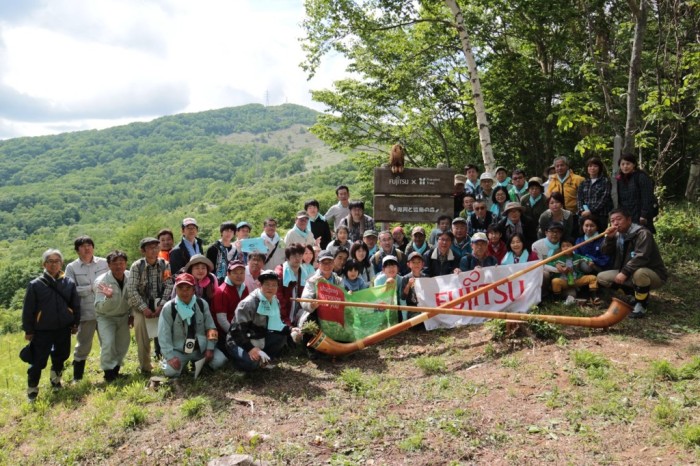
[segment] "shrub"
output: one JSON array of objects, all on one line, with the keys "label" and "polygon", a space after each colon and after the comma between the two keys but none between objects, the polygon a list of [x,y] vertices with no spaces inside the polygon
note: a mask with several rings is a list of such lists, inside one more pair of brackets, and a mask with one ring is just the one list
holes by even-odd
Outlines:
[{"label": "shrub", "polygon": [[690,245],[700,244],[700,208],[693,203],[685,202],[680,202],[675,204],[670,204],[658,218],[655,224],[657,232],[656,240],[667,264],[676,262],[680,260],[689,261],[700,261],[700,250]]}]

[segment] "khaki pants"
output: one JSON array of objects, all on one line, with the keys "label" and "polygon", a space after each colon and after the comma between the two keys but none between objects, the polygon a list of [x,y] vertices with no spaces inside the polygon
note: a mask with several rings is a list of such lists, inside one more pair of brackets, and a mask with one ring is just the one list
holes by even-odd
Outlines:
[{"label": "khaki pants", "polygon": [[97,320],[84,320],[86,321],[81,321],[76,336],[76,343],[73,356],[74,361],[85,361],[88,357],[91,351],[95,332],[97,331]]},{"label": "khaki pants", "polygon": [[[648,268],[640,268],[634,272],[632,276],[627,278],[624,285],[630,288],[634,286],[643,287],[649,286],[652,290],[661,287],[664,283],[656,272]],[[599,285],[607,288],[611,286],[615,283],[614,279],[619,272],[614,270],[609,270],[598,273],[597,280]]]},{"label": "khaki pants", "polygon": [[104,316],[98,315],[97,318],[100,331],[99,333],[101,349],[100,358],[101,369],[105,371],[114,369],[117,365],[121,366],[126,355],[130,344],[129,316]]},{"label": "khaki pants", "polygon": [[136,311],[133,313],[134,321],[134,335],[137,345],[137,349],[140,371],[148,372],[152,371],[151,356],[151,350],[150,341],[146,325],[146,319],[141,311]]}]

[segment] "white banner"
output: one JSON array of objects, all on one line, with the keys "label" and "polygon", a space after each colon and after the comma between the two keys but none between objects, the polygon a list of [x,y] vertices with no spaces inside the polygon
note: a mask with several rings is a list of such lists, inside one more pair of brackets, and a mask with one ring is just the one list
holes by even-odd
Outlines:
[{"label": "white banner", "polygon": [[[431,278],[421,278],[416,280],[415,289],[419,306],[437,307],[455,299],[465,296],[479,288],[505,278],[533,264],[527,263],[479,268],[471,271]],[[538,304],[541,300],[541,289],[543,274],[542,268],[538,268],[516,278],[511,282],[504,283],[486,293],[480,294],[453,308],[460,309],[471,309],[526,313],[534,305]],[[425,326],[428,331],[437,328],[447,328],[484,322],[485,318],[448,315],[439,315],[425,321]]]}]

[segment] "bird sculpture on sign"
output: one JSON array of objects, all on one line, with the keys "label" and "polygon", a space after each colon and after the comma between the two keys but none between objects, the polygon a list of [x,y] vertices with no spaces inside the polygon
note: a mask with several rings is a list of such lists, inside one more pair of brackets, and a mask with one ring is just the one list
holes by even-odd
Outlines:
[{"label": "bird sculpture on sign", "polygon": [[400,144],[396,144],[392,146],[390,154],[390,163],[389,163],[392,174],[398,174],[403,173],[404,169],[405,161],[405,150]]}]

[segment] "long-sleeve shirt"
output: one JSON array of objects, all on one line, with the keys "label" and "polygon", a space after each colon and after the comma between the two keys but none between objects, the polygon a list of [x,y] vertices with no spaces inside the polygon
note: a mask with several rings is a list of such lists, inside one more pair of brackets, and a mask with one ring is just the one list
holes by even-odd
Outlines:
[{"label": "long-sleeve shirt", "polygon": [[159,258],[153,265],[147,264],[146,260],[142,258],[134,262],[130,269],[130,278],[127,285],[127,294],[130,305],[133,311],[143,312],[147,309],[153,311],[156,309],[150,307],[149,303],[152,299],[152,304],[156,308],[165,304],[170,298],[172,292],[173,286],[170,269],[168,263]]},{"label": "long-sleeve shirt", "polygon": [[[96,279],[94,284],[95,290],[95,301],[94,305],[97,315],[109,317],[122,317],[130,314],[130,306],[128,302],[127,287],[130,271],[125,271],[125,275],[122,289],[110,270]],[[112,287],[112,296],[108,299],[97,287],[102,284]]]},{"label": "long-sleeve shirt", "polygon": [[90,262],[84,262],[80,259],[77,259],[66,266],[65,275],[75,282],[78,294],[80,297],[81,321],[96,320],[95,305],[95,293],[93,287],[95,280],[101,275],[109,271],[106,259],[98,257],[94,257]]}]

